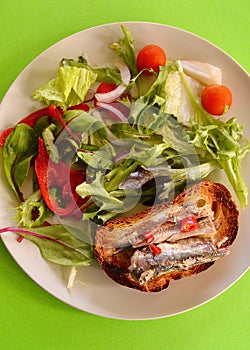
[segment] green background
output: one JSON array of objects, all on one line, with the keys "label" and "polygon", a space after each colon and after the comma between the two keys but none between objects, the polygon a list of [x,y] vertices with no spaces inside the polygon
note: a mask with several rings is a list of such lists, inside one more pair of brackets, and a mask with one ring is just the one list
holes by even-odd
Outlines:
[{"label": "green background", "polygon": [[[249,298],[250,276],[249,272],[224,293],[208,303],[188,312],[168,318],[146,321],[126,321],[107,319],[76,310],[53,297],[33,282],[14,261],[0,240],[0,348],[9,350],[50,349],[128,349],[189,349],[248,349],[250,342],[250,317]],[[236,60],[249,72],[250,68],[250,47],[249,43],[250,31],[249,27],[250,5],[249,0],[228,0],[224,2],[217,0],[206,1],[184,0],[171,1],[127,0],[108,1],[100,0],[74,0],[68,1],[38,0],[34,1],[24,0],[0,1],[0,101],[16,77],[30,61],[48,47],[64,37],[89,27],[111,22],[138,21],[151,21],[176,26],[201,36],[219,46]]]}]

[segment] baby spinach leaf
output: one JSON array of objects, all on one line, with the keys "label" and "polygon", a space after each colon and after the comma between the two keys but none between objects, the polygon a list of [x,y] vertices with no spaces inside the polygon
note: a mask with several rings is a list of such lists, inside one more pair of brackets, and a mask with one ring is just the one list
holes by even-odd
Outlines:
[{"label": "baby spinach leaf", "polygon": [[32,159],[37,153],[37,135],[32,128],[25,124],[17,124],[12,132],[6,140],[4,147],[3,156],[4,170],[8,181],[10,186],[17,196],[20,197],[21,190],[20,189],[29,171],[30,167],[30,163]]},{"label": "baby spinach leaf", "polygon": [[22,236],[36,244],[40,250],[41,254],[43,258],[50,262],[65,266],[87,266],[91,264],[93,257],[92,246],[89,244],[77,238],[67,230],[64,226],[60,224],[54,225],[26,230],[28,229],[16,228],[5,228],[0,230],[0,233],[9,232],[13,232]]}]

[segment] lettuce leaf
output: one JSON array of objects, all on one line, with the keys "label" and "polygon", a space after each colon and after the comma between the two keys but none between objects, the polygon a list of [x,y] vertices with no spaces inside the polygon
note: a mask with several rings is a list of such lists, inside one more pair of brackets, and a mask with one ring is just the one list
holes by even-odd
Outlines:
[{"label": "lettuce leaf", "polygon": [[88,62],[83,56],[79,56],[78,60],[77,61],[72,59],[66,58],[65,58],[60,62],[64,66],[72,66],[80,68],[84,68],[88,70],[97,75],[96,80],[98,82],[103,82],[112,83],[118,85],[121,83],[121,79],[120,72],[115,68],[110,67],[108,66],[104,66],[92,67]]},{"label": "lettuce leaf", "polygon": [[[193,115],[193,109],[191,104],[190,99],[182,82],[181,74],[177,71],[171,71],[168,75],[165,86],[166,92],[166,101],[164,109],[166,113],[171,114],[175,116],[179,122],[185,125],[189,125],[189,122]],[[188,76],[185,76],[188,82],[190,87],[196,96],[200,96],[202,90],[204,86],[196,80]]]},{"label": "lettuce leaf", "polygon": [[84,101],[84,99],[89,89],[96,80],[97,76],[96,74],[84,68],[80,68],[71,66],[63,66],[58,69],[56,77],[46,83],[32,94],[32,98],[33,98],[46,104],[46,105],[55,104],[63,109],[67,109],[68,107],[76,105]]}]

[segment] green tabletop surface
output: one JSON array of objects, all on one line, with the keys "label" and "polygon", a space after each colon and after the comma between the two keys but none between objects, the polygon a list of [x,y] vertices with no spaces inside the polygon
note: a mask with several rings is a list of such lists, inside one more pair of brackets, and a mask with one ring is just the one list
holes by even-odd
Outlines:
[{"label": "green tabletop surface", "polygon": [[[250,309],[249,304],[250,276],[249,271],[226,291],[211,301],[190,311],[174,316],[152,320],[129,321],[110,319],[83,312],[65,304],[44,290],[29,278],[16,263],[0,239],[0,349],[6,350],[75,349],[125,349],[129,350],[138,349],[161,349],[206,350],[233,349],[238,350],[249,349],[250,339]],[[90,27],[113,22],[142,21],[162,23],[181,28],[203,37],[221,48],[239,63],[246,71],[250,72],[250,20],[250,2],[246,0],[209,0],[203,1],[193,0],[159,1],[139,0],[94,0],[90,1],[82,0],[61,1],[49,0],[13,0],[5,1],[1,0],[0,12],[0,101],[20,72],[38,55],[53,44],[69,35]]]}]

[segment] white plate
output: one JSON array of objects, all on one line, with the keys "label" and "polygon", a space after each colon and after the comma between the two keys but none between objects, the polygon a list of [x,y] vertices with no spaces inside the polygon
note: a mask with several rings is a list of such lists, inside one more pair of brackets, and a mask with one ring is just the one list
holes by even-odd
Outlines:
[{"label": "white plate", "polygon": [[[81,310],[101,316],[119,319],[151,319],[165,317],[183,312],[196,307],[210,300],[227,289],[245,273],[249,266],[249,248],[250,244],[248,208],[241,212],[240,223],[240,231],[236,240],[233,245],[231,254],[217,262],[208,270],[194,277],[173,282],[168,289],[156,294],[148,294],[132,290],[118,285],[108,278],[104,272],[95,264],[90,267],[80,269],[78,279],[85,281],[85,286],[78,284],[69,292],[66,287],[69,270],[44,261],[35,245],[26,240],[19,245],[13,235],[6,235],[2,237],[5,245],[16,261],[29,276],[39,285],[57,298],[68,304]],[[108,45],[123,35],[120,28],[121,23],[114,23],[96,27],[79,32],[66,38],[49,48],[28,65],[17,78],[6,94],[2,102],[0,112],[0,131],[10,126],[35,109],[40,108],[39,104],[30,99],[32,92],[53,76],[57,70],[59,61],[64,57],[75,58],[86,52],[89,60],[93,64],[104,64],[113,62],[115,56],[112,50],[108,49]],[[250,139],[249,109],[250,111],[249,94],[250,89],[249,76],[242,67],[224,52],[204,39],[183,30],[168,26],[159,24],[139,22],[122,23],[131,30],[136,42],[136,49],[150,43],[155,43],[165,48],[169,59],[193,59],[217,65],[223,69],[223,81],[232,91],[234,99],[232,108],[229,113],[237,116],[239,122],[245,124],[245,135]],[[0,203],[0,227],[13,225],[12,218],[14,214],[15,199],[8,189],[1,168],[0,186],[1,190]],[[243,172],[249,188],[250,180],[250,156],[244,162]],[[219,178],[227,185],[225,178]]]}]

